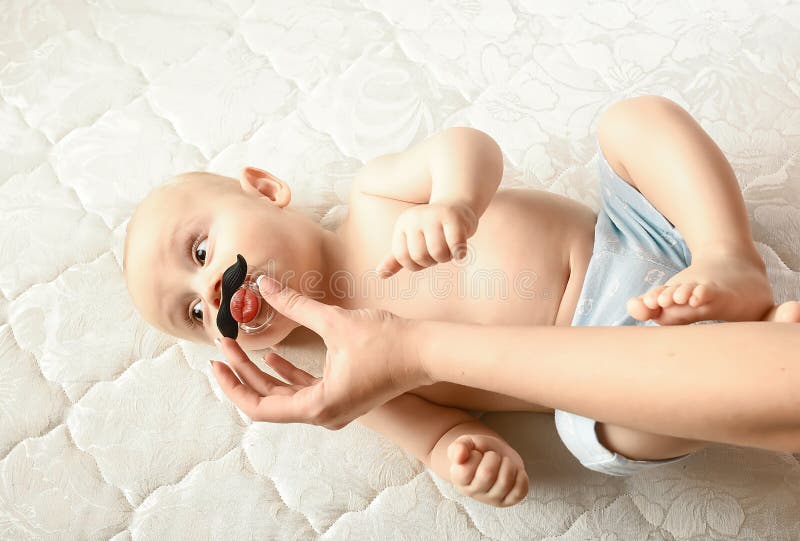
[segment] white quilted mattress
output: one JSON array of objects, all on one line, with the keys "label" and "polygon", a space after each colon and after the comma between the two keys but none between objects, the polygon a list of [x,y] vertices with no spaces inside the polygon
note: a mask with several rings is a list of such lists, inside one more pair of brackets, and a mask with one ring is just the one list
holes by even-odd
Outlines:
[{"label": "white quilted mattress", "polygon": [[0,5],[0,453],[0,539],[392,539],[397,540],[638,539],[800,539],[800,455],[714,445],[679,464],[628,478],[609,477],[583,469],[558,442],[551,415],[490,413],[483,418],[522,452],[533,484],[527,500],[511,508],[495,509],[464,498],[398,447],[355,423],[337,433],[310,426],[253,423],[225,398],[209,371],[208,358],[221,358],[215,350],[171,338],[151,329],[132,308],[121,274],[121,250],[127,218],[146,193],[175,173],[201,169],[237,177],[245,164],[264,168],[291,182],[296,201],[329,224],[341,218],[351,176],[369,158],[401,150],[448,126],[468,124],[492,134],[507,158],[503,186],[528,186],[568,195],[597,208],[595,127],[599,113],[617,99],[647,93],[668,96],[688,109],[719,144],[737,171],[757,240],[780,300],[800,297],[800,8],[798,1],[639,1],[586,4],[576,1],[424,0],[170,0],[1,0]]}]

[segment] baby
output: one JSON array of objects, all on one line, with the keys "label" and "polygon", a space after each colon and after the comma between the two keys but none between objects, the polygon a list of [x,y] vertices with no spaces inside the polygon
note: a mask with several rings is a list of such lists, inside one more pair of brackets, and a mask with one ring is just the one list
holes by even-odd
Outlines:
[{"label": "baby", "polygon": [[[148,322],[172,336],[209,344],[220,334],[215,321],[220,308],[222,274],[242,255],[252,269],[268,269],[271,275],[315,299],[347,308],[383,308],[405,317],[492,324],[543,325],[582,325],[681,324],[712,320],[800,320],[798,303],[775,306],[763,263],[754,247],[743,202],[734,173],[718,147],[686,111],[665,98],[646,96],[621,101],[604,112],[598,127],[601,209],[598,215],[584,205],[552,193],[528,189],[497,190],[503,171],[502,153],[493,138],[471,128],[449,128],[400,153],[381,156],[367,163],[355,176],[347,219],[334,231],[327,230],[290,207],[291,192],[287,183],[265,171],[247,167],[239,181],[206,172],[185,173],[147,195],[128,224],[123,270],[133,302]],[[521,456],[496,433],[465,410],[554,412],[559,437],[585,467],[613,475],[625,475],[682,459],[705,443],[608,424],[494,393],[447,383],[438,383],[404,394],[358,419],[399,444],[466,495],[495,506],[512,506],[527,495],[528,479]],[[298,324],[278,314],[262,332],[237,336],[243,349],[255,350],[292,342]],[[487,291],[487,275],[502,291]],[[241,306],[232,312],[243,322]]]}]

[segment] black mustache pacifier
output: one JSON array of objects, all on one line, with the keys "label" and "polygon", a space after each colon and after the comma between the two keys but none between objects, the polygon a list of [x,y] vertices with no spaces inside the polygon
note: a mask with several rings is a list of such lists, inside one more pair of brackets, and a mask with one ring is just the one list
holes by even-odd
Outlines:
[{"label": "black mustache pacifier", "polygon": [[222,297],[216,320],[217,326],[223,336],[236,340],[240,328],[246,335],[256,333],[268,327],[275,315],[275,311],[260,295],[256,280],[266,273],[253,269],[249,269],[246,261],[242,255],[237,254],[237,261],[222,274]]}]

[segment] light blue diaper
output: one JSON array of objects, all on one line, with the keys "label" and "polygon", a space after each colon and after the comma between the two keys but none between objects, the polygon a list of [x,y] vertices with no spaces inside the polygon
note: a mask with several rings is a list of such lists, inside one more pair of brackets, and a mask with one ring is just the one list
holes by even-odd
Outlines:
[{"label": "light blue diaper", "polygon": [[[572,323],[573,326],[594,326],[657,325],[654,321],[640,322],[627,314],[627,300],[664,283],[673,275],[691,264],[691,256],[688,246],[679,232],[641,193],[616,174],[600,151],[598,162],[601,202],[595,229],[594,248]],[[587,468],[611,475],[625,476],[646,469],[681,460],[689,455],[658,461],[644,461],[632,460],[606,449],[598,440],[595,430],[595,420],[556,409],[555,420],[559,436],[573,455]]]}]

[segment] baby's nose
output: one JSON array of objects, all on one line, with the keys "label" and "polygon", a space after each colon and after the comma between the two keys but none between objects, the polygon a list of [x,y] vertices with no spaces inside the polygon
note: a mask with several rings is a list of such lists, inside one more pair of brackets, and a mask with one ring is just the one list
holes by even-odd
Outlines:
[{"label": "baby's nose", "polygon": [[210,293],[209,298],[214,308],[218,310],[220,306],[221,302],[221,277],[215,281],[213,288]]}]

